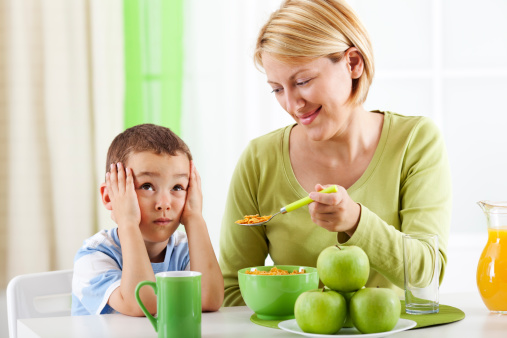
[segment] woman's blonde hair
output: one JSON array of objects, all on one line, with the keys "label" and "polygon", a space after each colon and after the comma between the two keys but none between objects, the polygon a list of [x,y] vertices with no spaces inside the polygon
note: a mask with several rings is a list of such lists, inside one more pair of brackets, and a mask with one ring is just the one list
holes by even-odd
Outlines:
[{"label": "woman's blonde hair", "polygon": [[349,47],[356,47],[363,58],[364,68],[363,72],[359,78],[353,80],[351,96],[348,101],[354,104],[362,104],[366,99],[374,74],[373,52],[368,33],[352,9],[343,0],[286,0],[281,5],[279,9],[273,13],[260,31],[257,41],[254,57],[254,61],[257,67],[262,67],[262,53],[268,53],[273,57],[283,62],[292,63],[304,62],[321,57],[328,57],[334,62],[339,62]]}]

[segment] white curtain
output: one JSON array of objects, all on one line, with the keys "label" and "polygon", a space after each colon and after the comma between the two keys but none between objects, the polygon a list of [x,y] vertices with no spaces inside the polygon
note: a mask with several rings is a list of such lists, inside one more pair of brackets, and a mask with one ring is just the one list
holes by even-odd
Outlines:
[{"label": "white curtain", "polygon": [[19,274],[68,268],[72,267],[73,257],[83,240],[107,224],[108,217],[100,203],[98,188],[105,172],[105,155],[110,141],[122,129],[123,101],[123,40],[122,1],[14,0],[3,0],[0,15],[0,40],[2,51],[0,72],[1,86],[1,148],[0,178],[2,183],[0,210],[0,282],[4,287],[9,279]]}]

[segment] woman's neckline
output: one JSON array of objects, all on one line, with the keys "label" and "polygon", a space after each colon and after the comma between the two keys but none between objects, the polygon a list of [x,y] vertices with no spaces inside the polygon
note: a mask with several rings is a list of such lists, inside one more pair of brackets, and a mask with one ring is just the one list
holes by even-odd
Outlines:
[{"label": "woman's neckline", "polygon": [[[347,190],[349,194],[357,189],[367,182],[369,178],[375,171],[382,156],[385,147],[391,123],[392,112],[375,110],[370,113],[380,113],[384,114],[382,129],[380,138],[372,158],[366,169],[357,181],[351,185]],[[290,184],[297,193],[302,197],[307,196],[309,192],[304,189],[297,179],[294,172],[290,158],[289,150],[290,136],[291,130],[298,124],[293,124],[286,127],[283,136],[282,150],[284,169]]]}]

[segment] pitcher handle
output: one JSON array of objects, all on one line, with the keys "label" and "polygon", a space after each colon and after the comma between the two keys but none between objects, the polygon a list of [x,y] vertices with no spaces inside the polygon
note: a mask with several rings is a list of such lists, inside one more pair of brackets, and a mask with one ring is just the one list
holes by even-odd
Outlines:
[{"label": "pitcher handle", "polygon": [[158,332],[158,323],[156,318],[154,318],[146,308],[142,302],[139,295],[140,288],[146,285],[147,285],[153,288],[156,295],[157,293],[157,286],[155,282],[149,281],[141,281],[137,286],[135,290],[135,296],[138,303],[142,310],[146,316],[150,321],[156,332]]}]

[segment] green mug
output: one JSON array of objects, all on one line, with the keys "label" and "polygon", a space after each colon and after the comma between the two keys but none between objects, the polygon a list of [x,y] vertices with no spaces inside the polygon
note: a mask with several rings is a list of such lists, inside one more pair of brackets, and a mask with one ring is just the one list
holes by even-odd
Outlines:
[{"label": "green mug", "polygon": [[[168,338],[172,337],[183,338],[201,338],[201,273],[192,271],[170,271],[155,274],[156,283],[151,281],[143,281],[138,284],[135,291],[136,300],[148,319],[149,319],[158,334],[158,338]],[[155,318],[149,313],[139,297],[139,290],[146,285],[152,287],[157,295],[157,317]]]}]

